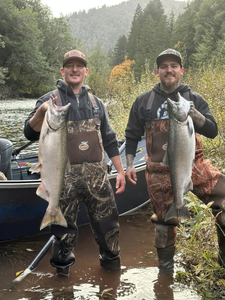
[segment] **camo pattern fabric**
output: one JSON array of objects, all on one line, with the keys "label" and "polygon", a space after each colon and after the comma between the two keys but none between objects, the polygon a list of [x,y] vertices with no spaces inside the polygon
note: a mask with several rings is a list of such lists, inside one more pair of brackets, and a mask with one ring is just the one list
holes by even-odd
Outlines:
[{"label": "camo pattern fabric", "polygon": [[[64,183],[59,204],[66,220],[73,223],[75,228],[71,233],[66,233],[61,240],[62,247],[59,256],[63,259],[69,252],[73,250],[77,240],[78,229],[76,224],[78,213],[82,205],[85,204],[87,209],[88,214],[93,233],[96,241],[100,247],[115,254],[119,254],[119,231],[118,214],[113,190],[109,181],[107,173],[107,166],[100,130],[96,128],[96,118],[83,121],[75,122],[68,122],[68,133],[92,131],[97,130],[99,141],[102,151],[102,159],[100,162],[90,163],[84,162],[81,164],[71,166],[71,173],[64,176]],[[101,225],[95,226],[102,223],[100,222],[106,218],[109,218],[109,224],[102,230]],[[110,217],[114,211],[113,217]],[[99,231],[95,229],[99,227]],[[103,237],[103,232],[105,233]]]},{"label": "camo pattern fabric", "polygon": [[[150,129],[146,127],[146,145],[148,156],[146,164],[146,180],[149,194],[153,210],[157,216],[160,223],[164,223],[164,219],[169,208],[173,201],[173,196],[170,179],[169,170],[168,166],[161,162],[151,162],[152,136],[153,133],[159,131],[168,131],[169,125],[169,120],[160,120],[158,121],[152,121]],[[194,167],[192,173],[192,179],[194,187],[193,193],[200,198],[203,202],[207,203],[207,200],[212,192],[217,183],[217,182],[221,175],[221,172],[210,163],[212,162],[208,159],[204,160],[204,154],[203,156],[202,144],[200,136],[196,132],[196,151],[195,162]],[[177,226],[177,221],[174,219],[174,225]]]}]

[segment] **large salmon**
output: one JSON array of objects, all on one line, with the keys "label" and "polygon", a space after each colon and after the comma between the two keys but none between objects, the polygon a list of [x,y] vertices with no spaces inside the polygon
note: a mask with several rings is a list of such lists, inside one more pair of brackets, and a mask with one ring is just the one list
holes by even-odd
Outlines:
[{"label": "large salmon", "polygon": [[175,102],[168,98],[167,101],[168,106],[169,120],[168,141],[166,154],[164,158],[164,163],[167,163],[169,167],[171,185],[174,197],[174,200],[166,215],[165,220],[166,221],[173,218],[188,218],[190,217],[188,209],[184,205],[183,197],[185,193],[193,189],[193,183],[191,177],[194,164],[195,154],[195,133],[192,118],[188,114],[190,107],[190,102],[185,99],[178,93],[178,102]]},{"label": "large salmon", "polygon": [[68,111],[71,105],[70,103],[65,106],[56,106],[51,98],[48,108],[45,114],[45,117],[42,125],[39,142],[39,147],[38,154],[39,162],[30,169],[32,173],[36,172],[40,172],[41,176],[41,183],[36,192],[37,195],[49,202],[46,212],[41,223],[40,230],[52,224],[55,224],[67,227],[67,223],[58,205],[63,184],[63,179],[65,172],[70,172],[70,165],[68,157],[67,144],[67,121]]}]

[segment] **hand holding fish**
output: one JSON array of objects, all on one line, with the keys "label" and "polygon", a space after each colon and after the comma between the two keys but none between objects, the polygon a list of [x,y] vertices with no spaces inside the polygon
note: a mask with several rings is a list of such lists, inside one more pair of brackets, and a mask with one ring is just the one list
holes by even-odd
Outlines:
[{"label": "hand holding fish", "polygon": [[67,122],[68,112],[71,105],[70,103],[65,106],[56,106],[51,98],[46,112],[40,134],[38,156],[39,160],[37,164],[31,167],[30,171],[33,173],[37,172],[41,172],[41,183],[36,192],[37,195],[49,202],[46,212],[42,221],[40,229],[47,227],[48,225],[55,224],[67,227],[67,223],[59,207],[59,202],[63,184],[64,173],[70,173],[70,165],[67,148]]},{"label": "hand holding fish", "polygon": [[[45,115],[46,112],[48,108],[50,101],[51,100],[48,100],[40,105],[40,106],[37,110],[35,114],[30,120],[29,122],[31,126],[35,131],[40,132],[41,130],[42,125]],[[53,100],[54,104],[56,102],[57,98],[56,96]]]},{"label": "hand holding fish", "polygon": [[205,124],[205,118],[199,111],[195,109],[194,103],[191,100],[190,103],[190,109],[188,113],[188,115],[192,118],[194,123],[200,128]]}]

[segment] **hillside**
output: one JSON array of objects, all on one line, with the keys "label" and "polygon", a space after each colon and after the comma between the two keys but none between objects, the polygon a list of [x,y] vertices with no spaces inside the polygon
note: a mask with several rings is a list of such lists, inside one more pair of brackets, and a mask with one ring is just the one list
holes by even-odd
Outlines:
[{"label": "hillside", "polygon": [[[89,49],[93,48],[97,45],[100,45],[103,50],[107,53],[110,49],[114,48],[116,42],[119,36],[122,35],[128,36],[133,18],[135,12],[138,4],[144,9],[150,0],[130,0],[113,6],[108,7],[104,6],[98,9],[93,8],[86,12],[85,11],[73,13],[69,18],[71,25],[72,35],[78,39]],[[185,8],[187,4],[185,1],[165,0],[161,0],[164,7],[165,13],[168,17],[172,11],[176,17],[184,12],[184,8]]]}]

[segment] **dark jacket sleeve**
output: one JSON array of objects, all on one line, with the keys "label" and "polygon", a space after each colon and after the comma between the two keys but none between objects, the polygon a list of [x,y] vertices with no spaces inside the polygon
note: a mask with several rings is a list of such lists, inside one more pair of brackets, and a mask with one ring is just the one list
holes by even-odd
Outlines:
[{"label": "dark jacket sleeve", "polygon": [[110,158],[119,155],[118,142],[116,135],[116,133],[112,128],[109,122],[108,114],[106,109],[104,105],[101,100],[98,99],[99,104],[101,113],[100,115],[101,123],[101,132],[103,143],[103,145],[104,149],[109,157]]},{"label": "dark jacket sleeve", "polygon": [[146,110],[147,102],[149,98],[150,92],[146,92],[137,97],[137,98],[133,104],[131,109],[130,112],[127,125],[125,132],[126,142],[126,155],[131,153],[134,157],[136,155],[136,151],[138,143],[141,139],[144,134],[145,129],[146,115]]},{"label": "dark jacket sleeve", "polygon": [[192,92],[192,95],[191,100],[192,98],[196,109],[205,117],[205,123],[202,127],[198,127],[195,123],[195,131],[200,134],[203,135],[208,138],[214,138],[217,136],[218,132],[217,124],[209,108],[208,104],[202,96],[195,92]]}]

